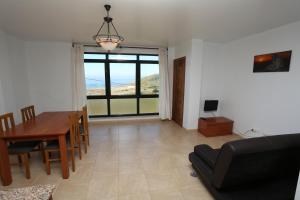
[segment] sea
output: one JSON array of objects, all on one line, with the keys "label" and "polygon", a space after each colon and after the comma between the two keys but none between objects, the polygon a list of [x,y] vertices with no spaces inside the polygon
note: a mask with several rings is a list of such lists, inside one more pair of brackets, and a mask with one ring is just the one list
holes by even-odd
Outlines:
[{"label": "sea", "polygon": [[[86,78],[86,87],[89,88],[105,88],[105,82],[101,80],[92,79]],[[132,82],[133,84],[135,80],[133,80],[130,78],[121,78],[119,79],[115,79],[111,80],[111,86],[114,87],[130,85]]]}]

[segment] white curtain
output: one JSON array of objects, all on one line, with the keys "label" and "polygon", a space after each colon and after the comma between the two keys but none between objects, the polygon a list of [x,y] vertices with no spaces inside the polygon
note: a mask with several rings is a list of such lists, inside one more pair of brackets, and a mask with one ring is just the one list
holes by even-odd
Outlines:
[{"label": "white curtain", "polygon": [[168,64],[168,56],[167,49],[161,48],[159,50],[159,65],[160,81],[159,100],[159,115],[162,120],[169,119],[171,119],[171,112],[170,93],[169,73]]},{"label": "white curtain", "polygon": [[73,89],[72,93],[73,95],[72,100],[73,98],[73,109],[76,110],[81,110],[84,105],[86,105],[86,87],[85,82],[84,63],[84,50],[83,45],[77,45],[75,44],[72,49],[72,65],[73,83],[72,85]]}]

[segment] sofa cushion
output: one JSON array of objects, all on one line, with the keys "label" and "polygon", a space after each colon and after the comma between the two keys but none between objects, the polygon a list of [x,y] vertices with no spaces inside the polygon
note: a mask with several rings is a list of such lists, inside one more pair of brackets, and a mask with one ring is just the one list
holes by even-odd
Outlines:
[{"label": "sofa cushion", "polygon": [[26,141],[24,142],[17,142],[10,144],[8,148],[9,154],[10,154],[27,153],[32,152],[35,148],[36,147],[38,146],[40,142],[38,141]]},{"label": "sofa cushion", "polygon": [[194,151],[208,166],[213,169],[214,168],[217,157],[220,150],[218,149],[213,149],[209,146],[205,144],[201,144],[203,145],[198,145],[194,147]]}]

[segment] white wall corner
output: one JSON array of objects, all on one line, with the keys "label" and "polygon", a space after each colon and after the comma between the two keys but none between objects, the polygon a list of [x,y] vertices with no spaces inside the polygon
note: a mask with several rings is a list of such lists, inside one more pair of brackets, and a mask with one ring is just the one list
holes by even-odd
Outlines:
[{"label": "white wall corner", "polygon": [[200,104],[200,98],[201,90],[200,92],[201,85],[201,81],[203,50],[203,41],[199,39],[192,39],[191,42],[190,62],[186,69],[186,83],[185,87],[186,91],[185,100],[184,119],[183,127],[187,129],[197,129],[198,123]]},{"label": "white wall corner", "polygon": [[175,48],[173,47],[169,47],[168,50],[168,59],[169,75],[169,81],[170,85],[169,86],[170,90],[169,88],[170,94],[170,101],[171,115],[171,119],[172,117],[172,110],[173,94],[173,63],[175,56]]}]

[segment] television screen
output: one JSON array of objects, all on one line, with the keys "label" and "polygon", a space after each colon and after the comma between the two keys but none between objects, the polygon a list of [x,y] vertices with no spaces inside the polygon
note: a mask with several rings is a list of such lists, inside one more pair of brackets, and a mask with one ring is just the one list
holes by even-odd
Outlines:
[{"label": "television screen", "polygon": [[218,100],[205,100],[204,109],[204,111],[216,111],[218,107]]}]

